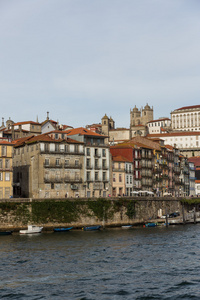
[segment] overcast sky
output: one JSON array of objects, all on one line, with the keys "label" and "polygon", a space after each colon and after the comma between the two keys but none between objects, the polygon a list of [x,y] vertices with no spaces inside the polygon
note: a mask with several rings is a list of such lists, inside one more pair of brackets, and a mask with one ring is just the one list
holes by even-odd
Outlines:
[{"label": "overcast sky", "polygon": [[170,117],[170,112],[183,106],[200,104],[199,98],[200,92],[200,0],[194,0],[22,0],[0,0],[0,82],[1,116],[6,120],[10,117],[14,121],[36,121],[37,115],[40,123],[46,119],[46,111],[50,112],[50,118],[60,123],[77,127],[100,122],[105,113],[113,118],[117,127],[128,127],[130,122],[130,111],[135,105],[139,108],[148,104],[154,107],[154,119],[161,117]]}]

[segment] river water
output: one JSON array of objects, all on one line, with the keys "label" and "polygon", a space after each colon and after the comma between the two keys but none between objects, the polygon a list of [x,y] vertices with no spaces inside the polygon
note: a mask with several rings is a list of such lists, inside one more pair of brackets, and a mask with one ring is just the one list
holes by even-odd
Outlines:
[{"label": "river water", "polygon": [[127,230],[121,229],[107,229],[96,232],[72,231],[64,233],[43,233],[35,235],[24,235],[14,234],[10,236],[0,236],[0,299],[71,299],[81,300],[104,299],[121,299],[159,299],[200,299],[200,224],[192,225],[151,228],[134,228]]}]

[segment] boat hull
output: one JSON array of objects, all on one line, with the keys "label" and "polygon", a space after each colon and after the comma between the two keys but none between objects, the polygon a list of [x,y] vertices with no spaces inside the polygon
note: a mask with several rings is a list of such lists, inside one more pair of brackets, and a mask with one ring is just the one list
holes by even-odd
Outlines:
[{"label": "boat hull", "polygon": [[86,231],[91,231],[100,230],[101,226],[100,225],[98,226],[93,226],[83,227],[83,230]]},{"label": "boat hull", "polygon": [[55,228],[53,229],[55,233],[56,232],[66,232],[70,231],[73,227],[68,227],[70,228]]},{"label": "boat hull", "polygon": [[3,231],[5,232],[0,232],[0,235],[11,235],[12,233],[12,231]]},{"label": "boat hull", "polygon": [[41,227],[33,225],[29,225],[27,230],[20,230],[19,233],[22,234],[32,234],[41,233],[41,232],[43,228],[44,227]]}]

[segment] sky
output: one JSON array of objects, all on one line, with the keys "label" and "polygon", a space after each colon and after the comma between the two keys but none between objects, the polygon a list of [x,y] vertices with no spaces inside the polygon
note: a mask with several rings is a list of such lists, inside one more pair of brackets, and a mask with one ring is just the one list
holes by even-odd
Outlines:
[{"label": "sky", "polygon": [[200,0],[194,0],[27,0],[0,0],[0,99],[1,107],[0,124],[2,116],[6,120],[10,118],[15,122],[26,121],[36,121],[43,122],[46,118],[48,110],[51,119],[70,126],[79,127],[101,122],[101,118],[106,114],[114,119],[116,128],[121,127],[130,127],[130,110],[136,105],[139,109],[147,104],[154,108],[154,119],[162,117],[170,117],[170,112],[180,107],[200,104]]}]

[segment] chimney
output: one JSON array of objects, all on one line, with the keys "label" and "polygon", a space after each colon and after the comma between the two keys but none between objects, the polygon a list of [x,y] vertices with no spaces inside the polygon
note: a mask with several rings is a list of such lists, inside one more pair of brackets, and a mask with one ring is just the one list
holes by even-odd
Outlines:
[{"label": "chimney", "polygon": [[2,116],[2,126],[4,127],[5,126],[4,123],[4,118]]},{"label": "chimney", "polygon": [[49,120],[49,112],[47,112],[47,120]]}]

